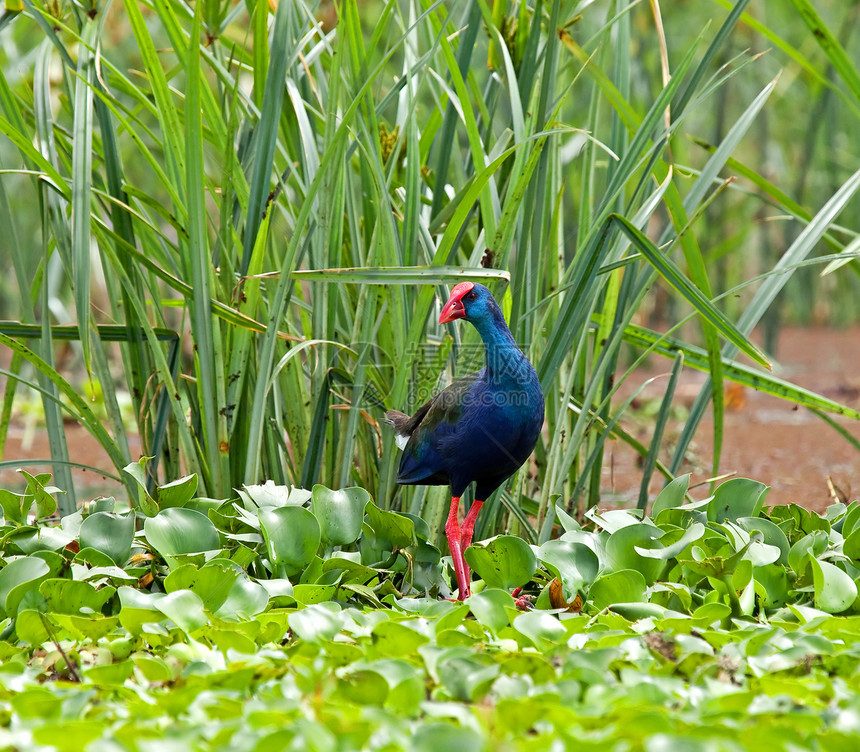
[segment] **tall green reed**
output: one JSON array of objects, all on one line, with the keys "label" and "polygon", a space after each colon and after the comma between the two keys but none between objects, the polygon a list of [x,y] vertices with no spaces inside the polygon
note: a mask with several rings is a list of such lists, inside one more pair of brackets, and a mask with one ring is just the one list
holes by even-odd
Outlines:
[{"label": "tall green reed", "polygon": [[[401,1],[337,4],[337,25],[326,26],[312,3],[282,0],[271,14],[268,2],[194,4],[168,0],[60,6],[28,1],[4,31],[26,68],[0,67],[1,180],[14,179],[27,199],[0,192],[0,215],[41,238],[37,266],[20,240],[11,249],[21,303],[20,321],[40,328],[35,339],[13,329],[0,339],[15,351],[5,405],[22,379],[42,391],[58,484],[71,486],[61,405],[98,437],[117,473],[132,460],[128,436],[140,433],[151,485],[197,472],[201,493],[223,499],[243,484],[269,479],[298,485],[365,486],[381,504],[422,515],[441,532],[447,502],[445,488],[396,488],[397,450],[380,421],[384,408],[409,409],[439,386],[437,374],[463,369],[478,343],[474,331],[437,326],[433,315],[447,286],[463,278],[486,281],[503,302],[514,332],[537,366],[547,398],[547,426],[533,465],[520,472],[480,522],[479,536],[511,528],[536,541],[550,534],[556,504],[582,509],[599,501],[605,441],[619,437],[645,456],[644,490],[652,472],[675,473],[705,405],[713,405],[718,469],[724,379],[741,380],[804,405],[860,417],[850,410],[732,361],[738,350],[765,365],[766,359],[747,338],[750,330],[823,237],[838,252],[853,238],[834,223],[857,189],[857,175],[844,180],[823,209],[803,207],[749,166],[743,191],[725,180],[778,83],[761,79],[756,56],[735,50],[743,23],[773,40],[780,32],[756,25],[745,0],[695,14],[713,21],[703,32],[660,35],[662,19],[643,4]],[[709,264],[716,197],[730,195],[733,202],[789,213],[805,230],[756,292],[738,324],[718,298]],[[711,374],[673,459],[660,452],[673,390],[669,388],[649,447],[625,433],[617,373],[624,344],[698,367]],[[60,287],[76,328],[84,374],[102,383],[108,428],[99,430],[81,403],[58,398],[74,391],[75,374],[56,372],[51,280]],[[641,314],[655,284],[669,291],[676,313],[672,325],[693,317],[699,333],[662,337],[641,327]],[[691,148],[687,136],[710,138],[700,127],[718,93],[731,90],[738,103],[717,144]],[[113,379],[105,341],[108,324],[122,328],[121,379]],[[837,56],[842,96],[856,115],[850,60]],[[127,388],[134,398],[136,426],[123,422],[116,393]],[[816,72],[816,63],[794,48],[790,60]],[[97,283],[107,292],[107,309],[92,305]],[[8,430],[11,410],[3,410],[0,434]]]}]

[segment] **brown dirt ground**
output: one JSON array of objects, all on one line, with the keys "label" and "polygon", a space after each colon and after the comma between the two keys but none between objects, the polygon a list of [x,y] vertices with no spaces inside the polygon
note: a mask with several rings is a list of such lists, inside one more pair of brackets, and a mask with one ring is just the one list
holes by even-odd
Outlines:
[{"label": "brown dirt ground", "polygon": [[[726,390],[726,411],[720,473],[749,477],[771,485],[767,504],[795,503],[820,511],[834,501],[860,499],[860,454],[848,441],[813,413],[761,392],[729,385]],[[824,328],[784,328],[779,337],[774,375],[860,411],[860,326],[836,330]],[[608,455],[604,469],[604,491],[621,502],[637,498],[641,477],[634,453],[616,445]],[[692,472],[692,484],[700,483],[710,477],[713,442],[713,422],[710,411],[702,421],[683,470]],[[622,390],[629,394],[649,378],[659,374],[667,374],[645,388],[635,401],[641,406],[662,397],[671,367],[670,361],[656,356],[648,368],[637,370]],[[706,375],[685,368],[676,391],[676,403],[689,408],[697,396]],[[860,441],[860,422],[840,418],[836,422]],[[646,424],[633,433],[644,443],[651,438]],[[663,480],[658,479],[651,485],[652,493],[660,489]],[[680,419],[674,427],[676,437]],[[671,443],[671,429],[667,435]]]},{"label": "brown dirt ground", "polygon": [[[838,496],[848,500],[860,497],[860,453],[831,427],[805,409],[795,410],[790,403],[749,389],[738,390],[728,388],[724,441],[720,472],[757,479],[771,486],[768,504],[796,503],[821,511]],[[779,341],[776,375],[860,410],[860,326],[838,330],[821,328],[783,329]],[[637,498],[641,475],[634,452],[614,441],[605,455],[603,493],[606,506],[629,504]],[[11,426],[2,460],[21,459],[21,466],[31,472],[49,471],[46,465],[27,465],[28,459],[49,457],[46,433],[39,428],[29,429],[17,422]],[[68,423],[67,432],[71,460],[100,468],[110,468],[110,462],[98,443],[79,425]],[[702,422],[683,470],[692,472],[693,484],[709,479],[713,424],[709,414]],[[622,425],[646,444],[650,439],[650,428],[645,407],[662,397],[667,378],[658,378],[637,397],[633,416]],[[116,481],[91,471],[74,470],[73,474],[80,499],[86,500],[102,494],[123,493]],[[692,404],[704,379],[704,374],[685,368],[676,391],[676,402],[682,409]],[[640,369],[625,382],[621,391],[627,395],[652,376],[669,373],[670,362],[656,356],[647,368]],[[0,487],[12,489],[21,487],[21,476],[12,469],[0,470]],[[839,419],[839,423],[860,441],[860,423]],[[667,433],[666,442],[671,443],[684,419],[681,414]],[[652,494],[657,492],[663,483],[659,477],[651,485]],[[131,448],[133,457],[140,453],[139,445]]]}]

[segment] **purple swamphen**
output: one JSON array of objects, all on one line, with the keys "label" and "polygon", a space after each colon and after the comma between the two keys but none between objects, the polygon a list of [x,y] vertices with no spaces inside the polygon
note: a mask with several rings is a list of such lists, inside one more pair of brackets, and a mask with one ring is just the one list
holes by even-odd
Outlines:
[{"label": "purple swamphen", "polygon": [[[536,443],[544,420],[544,399],[535,370],[515,342],[498,304],[484,285],[463,281],[455,285],[438,321],[444,324],[461,318],[471,322],[483,340],[486,364],[482,369],[457,380],[418,409],[412,417],[394,410],[386,412],[386,420],[394,426],[398,446],[404,451],[396,481],[406,485],[450,485],[452,497],[446,532],[459,590],[458,598],[463,601],[470,593],[470,572],[462,553],[470,545],[477,516],[484,501],[527,460]],[[457,518],[460,497],[472,481],[476,483],[475,500],[461,527]]]}]

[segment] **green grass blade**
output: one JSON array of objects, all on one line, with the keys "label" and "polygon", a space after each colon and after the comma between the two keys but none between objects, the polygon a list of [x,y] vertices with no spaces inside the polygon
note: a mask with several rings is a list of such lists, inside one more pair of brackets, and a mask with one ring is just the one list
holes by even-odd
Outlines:
[{"label": "green grass blade", "polygon": [[93,43],[98,32],[99,24],[89,20],[84,29],[85,44],[80,46],[75,85],[74,112],[72,181],[72,262],[77,320],[81,333],[81,346],[86,368],[90,365],[90,339],[89,332],[91,285],[91,261],[90,257],[91,235],[90,209],[92,190],[93,83],[94,65],[89,48]]},{"label": "green grass blade", "polygon": [[683,352],[678,350],[659,410],[653,422],[653,432],[647,455],[644,459],[642,477],[637,505],[638,508],[644,510],[647,506],[649,499],[649,486],[657,461],[666,427],[671,416],[675,391],[684,362]]},{"label": "green grass blade", "polygon": [[744,336],[741,329],[733,324],[726,316],[716,309],[713,305],[681,272],[671,259],[666,256],[640,231],[627,219],[618,215],[611,215],[611,221],[619,224],[634,246],[670,285],[707,321],[728,340],[731,344],[756,362],[767,368],[771,366],[765,354]]}]

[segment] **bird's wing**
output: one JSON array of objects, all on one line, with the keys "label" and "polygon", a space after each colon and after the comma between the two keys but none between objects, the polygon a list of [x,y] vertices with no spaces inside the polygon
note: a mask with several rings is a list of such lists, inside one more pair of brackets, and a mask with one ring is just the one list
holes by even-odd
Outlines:
[{"label": "bird's wing", "polygon": [[409,426],[403,425],[404,429],[411,428],[399,469],[398,483],[418,483],[423,482],[444,483],[448,482],[443,455],[445,440],[455,432],[457,423],[462,417],[465,398],[481,372],[475,372],[457,380],[421,407],[412,418]]}]

